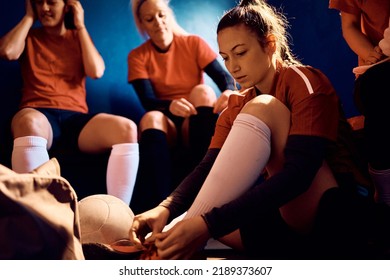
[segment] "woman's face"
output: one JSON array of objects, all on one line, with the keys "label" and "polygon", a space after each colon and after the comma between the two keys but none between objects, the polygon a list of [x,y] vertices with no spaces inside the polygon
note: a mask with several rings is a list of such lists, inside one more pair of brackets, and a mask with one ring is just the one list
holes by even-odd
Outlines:
[{"label": "woman's face", "polygon": [[273,62],[273,51],[268,47],[263,48],[259,42],[256,35],[249,31],[249,29],[243,25],[239,25],[226,28],[218,32],[217,38],[219,47],[219,52],[225,63],[225,66],[237,82],[244,88],[255,86],[263,93],[269,93],[270,88],[271,88],[275,71],[275,62]]},{"label": "woman's face", "polygon": [[63,0],[33,0],[34,5],[36,13],[38,19],[44,27],[56,27],[62,24],[63,24],[64,13],[65,9],[65,4]]},{"label": "woman's face", "polygon": [[165,47],[171,43],[173,36],[170,11],[165,2],[161,0],[146,0],[141,6],[139,11],[140,21],[142,26],[149,36],[150,38],[157,46],[162,47],[161,44]]}]

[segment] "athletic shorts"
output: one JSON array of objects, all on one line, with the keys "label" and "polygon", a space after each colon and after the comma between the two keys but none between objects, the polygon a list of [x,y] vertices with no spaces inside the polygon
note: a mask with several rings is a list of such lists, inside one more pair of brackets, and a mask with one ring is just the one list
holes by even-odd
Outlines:
[{"label": "athletic shorts", "polygon": [[81,131],[84,127],[96,114],[88,114],[66,110],[59,109],[45,108],[33,108],[44,114],[47,118],[52,128],[53,134],[53,142],[52,149],[59,145],[64,146],[71,149],[78,149],[78,139]]},{"label": "athletic shorts", "polygon": [[[268,213],[269,214],[253,215],[253,222],[249,225],[241,226],[240,231],[242,241],[248,258],[257,259],[303,259],[307,257],[305,238],[294,231],[289,227],[283,219],[278,209]],[[257,215],[259,218],[255,219]]]},{"label": "athletic shorts", "polygon": [[[373,249],[378,250],[371,244],[376,237],[375,229],[381,228],[373,217],[378,217],[374,202],[357,192],[352,192],[341,187],[334,187],[326,191],[320,200],[312,231],[306,235],[298,234],[285,223],[278,210],[272,211],[269,215],[252,213],[252,223],[240,228],[241,238],[246,252],[250,258],[257,259],[322,259],[366,259],[373,256]],[[383,219],[387,223],[388,219]]]}]

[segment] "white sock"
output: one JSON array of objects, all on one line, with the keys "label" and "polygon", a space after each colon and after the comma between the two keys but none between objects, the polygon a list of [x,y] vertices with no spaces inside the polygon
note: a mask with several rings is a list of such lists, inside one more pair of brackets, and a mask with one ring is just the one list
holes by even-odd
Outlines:
[{"label": "white sock", "polygon": [[107,193],[122,199],[125,203],[129,205],[133,193],[139,162],[139,152],[138,143],[126,143],[124,144],[117,144],[113,146],[108,162],[107,171]]},{"label": "white sock", "polygon": [[26,173],[30,172],[41,165],[48,161],[49,157],[47,149],[47,141],[45,138],[36,136],[25,136],[14,139],[14,143],[13,148],[11,162],[12,160],[12,168],[14,172],[21,173]]},{"label": "white sock", "polygon": [[234,122],[230,132],[211,170],[195,200],[186,215],[186,219],[202,214],[233,200],[248,190],[256,181],[264,169],[269,159],[271,148],[270,140],[271,134],[269,127],[261,120],[249,114],[240,113]]},{"label": "white sock", "polygon": [[377,202],[381,203],[385,203],[390,206],[390,169],[384,170],[376,170],[370,167],[369,168],[369,172],[375,188],[375,198]]}]

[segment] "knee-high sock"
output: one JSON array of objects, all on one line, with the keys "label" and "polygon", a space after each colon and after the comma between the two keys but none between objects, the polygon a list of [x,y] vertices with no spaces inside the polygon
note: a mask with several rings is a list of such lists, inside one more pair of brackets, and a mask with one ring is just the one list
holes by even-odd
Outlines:
[{"label": "knee-high sock", "polygon": [[369,171],[369,172],[375,188],[375,198],[377,202],[381,203],[385,203],[390,206],[390,169],[384,170],[376,170],[371,167],[370,166]]},{"label": "knee-high sock", "polygon": [[218,117],[218,114],[213,113],[213,107],[200,106],[196,108],[197,114],[190,117],[189,126],[189,140],[191,156],[192,166],[197,165],[202,159],[206,153],[208,148],[215,129],[215,125]]},{"label": "knee-high sock", "polygon": [[172,190],[172,179],[171,160],[169,148],[166,135],[163,131],[155,129],[148,129],[142,132],[140,140],[140,162],[134,192],[130,206],[135,214],[141,213],[154,207],[169,195]]},{"label": "knee-high sock", "polygon": [[49,160],[49,157],[47,149],[47,140],[44,138],[36,136],[27,136],[23,137],[19,137],[14,140],[12,155],[12,168],[14,172],[21,173],[26,173],[30,172],[41,165]]},{"label": "knee-high sock", "polygon": [[109,157],[107,169],[107,193],[122,199],[125,203],[129,205],[132,195],[133,191],[139,163],[139,156],[138,143],[126,143],[124,144],[119,144],[113,145],[111,153]]},{"label": "knee-high sock", "polygon": [[211,170],[194,202],[188,211],[185,219],[202,214],[210,210],[214,207],[218,207],[236,198],[252,187],[255,182],[261,174],[265,166],[269,159],[271,148],[270,139],[271,135],[270,130],[266,124],[252,115],[241,113],[237,117],[227,138]]}]

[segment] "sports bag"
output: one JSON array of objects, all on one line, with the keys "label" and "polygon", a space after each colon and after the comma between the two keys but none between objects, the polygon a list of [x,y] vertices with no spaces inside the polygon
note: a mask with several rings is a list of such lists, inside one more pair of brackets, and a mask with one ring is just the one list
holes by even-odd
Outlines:
[{"label": "sports bag", "polygon": [[57,160],[53,158],[30,173],[19,174],[0,164],[0,259],[12,260],[17,259],[37,259],[41,260],[62,259],[85,259],[80,241],[80,229],[77,197],[74,190],[67,180],[60,176],[60,168]]}]

